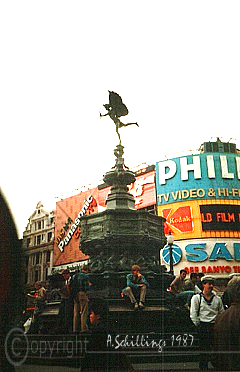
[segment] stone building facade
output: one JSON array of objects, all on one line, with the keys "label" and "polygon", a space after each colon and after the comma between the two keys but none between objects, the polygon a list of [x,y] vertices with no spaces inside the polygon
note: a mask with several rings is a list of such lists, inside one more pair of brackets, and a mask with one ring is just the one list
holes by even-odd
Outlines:
[{"label": "stone building facade", "polygon": [[48,275],[50,274],[53,262],[54,229],[55,223],[55,212],[54,210],[50,212],[44,209],[42,202],[38,202],[35,210],[29,218],[27,226],[23,234],[23,241],[22,246],[24,254],[25,268],[25,285],[28,287],[33,287],[36,281],[46,281]]}]

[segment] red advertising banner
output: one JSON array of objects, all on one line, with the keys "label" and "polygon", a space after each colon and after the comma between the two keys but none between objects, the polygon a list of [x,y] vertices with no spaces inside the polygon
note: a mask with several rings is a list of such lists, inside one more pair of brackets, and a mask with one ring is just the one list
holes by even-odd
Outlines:
[{"label": "red advertising banner", "polygon": [[88,257],[83,254],[79,249],[80,241],[80,217],[86,214],[97,213],[98,211],[98,191],[97,187],[92,189],[62,200],[56,203],[55,228],[54,255],[54,259],[53,266],[57,266],[78,261],[86,260]]},{"label": "red advertising banner", "polygon": [[183,233],[187,233],[192,232],[194,231],[193,218],[191,206],[187,205],[185,206],[179,207],[175,209],[174,208],[170,208],[162,209],[162,216],[166,219],[167,223],[165,225],[165,234],[167,235],[173,226],[178,232]]},{"label": "red advertising banner", "polygon": [[[155,171],[152,171],[136,177],[136,181],[129,186],[129,192],[134,196],[136,209],[146,208],[147,207],[156,204],[156,193],[154,177],[155,177]],[[98,202],[101,207],[107,207],[105,202],[110,191],[110,187],[108,187],[99,190],[99,197]]]},{"label": "red advertising banner", "polygon": [[206,238],[222,238],[226,237],[239,238],[240,236],[239,226],[240,218],[239,206],[238,202],[226,200],[219,200],[217,204],[215,199],[211,204],[208,200],[196,200],[194,201],[186,201],[159,206],[157,208],[158,215],[163,217],[166,219],[164,233],[167,235],[170,229],[173,234],[175,240]]}]

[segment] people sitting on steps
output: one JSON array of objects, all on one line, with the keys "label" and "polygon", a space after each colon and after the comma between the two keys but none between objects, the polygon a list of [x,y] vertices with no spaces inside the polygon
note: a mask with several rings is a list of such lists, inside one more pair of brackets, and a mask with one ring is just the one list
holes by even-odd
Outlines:
[{"label": "people sitting on steps", "polygon": [[145,305],[145,299],[146,295],[147,287],[149,287],[149,284],[144,275],[140,273],[140,266],[135,264],[136,265],[133,265],[131,269],[131,273],[127,275],[126,280],[127,278],[127,287],[123,289],[123,293],[127,296],[128,296],[133,306],[134,310],[143,309],[144,309]]}]

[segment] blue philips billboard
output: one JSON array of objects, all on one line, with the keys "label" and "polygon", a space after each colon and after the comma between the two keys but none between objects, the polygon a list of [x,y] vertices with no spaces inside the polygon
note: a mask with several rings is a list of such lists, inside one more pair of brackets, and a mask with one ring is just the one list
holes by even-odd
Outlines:
[{"label": "blue philips billboard", "polygon": [[219,199],[240,200],[240,157],[238,154],[214,153],[201,153],[203,154],[192,155],[156,162],[156,180],[157,202],[157,206],[179,202],[208,199],[206,200]]}]

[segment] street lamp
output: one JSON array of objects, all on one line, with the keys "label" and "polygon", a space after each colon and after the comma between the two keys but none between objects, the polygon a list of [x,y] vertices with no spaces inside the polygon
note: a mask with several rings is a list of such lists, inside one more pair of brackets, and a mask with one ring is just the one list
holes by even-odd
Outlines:
[{"label": "street lamp", "polygon": [[174,273],[173,268],[173,255],[172,248],[174,241],[174,237],[171,232],[170,230],[169,233],[167,236],[167,242],[169,246],[170,262],[169,260],[170,266],[170,272],[173,276]]}]

